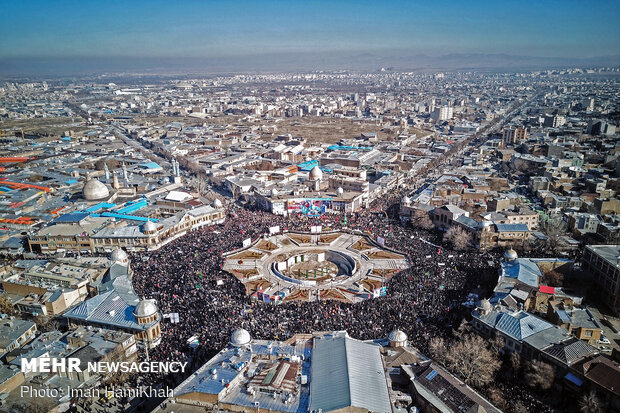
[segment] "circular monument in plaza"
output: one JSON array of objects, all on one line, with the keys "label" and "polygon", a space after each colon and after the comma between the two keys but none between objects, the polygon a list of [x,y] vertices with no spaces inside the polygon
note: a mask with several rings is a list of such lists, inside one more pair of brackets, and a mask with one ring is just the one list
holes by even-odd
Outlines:
[{"label": "circular monument in plaza", "polygon": [[386,293],[385,282],[396,273],[409,267],[406,257],[400,253],[382,246],[360,233],[337,232],[315,233],[288,233],[265,236],[244,248],[226,253],[223,268],[234,275],[245,285],[247,293],[254,299],[272,303],[294,300],[314,301],[321,299],[335,299],[348,302],[357,302],[365,299],[378,297]]}]

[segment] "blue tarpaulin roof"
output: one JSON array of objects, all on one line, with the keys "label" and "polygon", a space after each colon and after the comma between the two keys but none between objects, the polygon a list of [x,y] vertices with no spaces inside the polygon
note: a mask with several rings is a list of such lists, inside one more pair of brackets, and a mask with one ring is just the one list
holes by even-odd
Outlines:
[{"label": "blue tarpaulin roof", "polygon": [[310,171],[313,167],[318,165],[320,163],[316,160],[311,160],[296,165],[302,171]]},{"label": "blue tarpaulin roof", "polygon": [[161,166],[155,162],[150,162],[146,163],[140,164],[141,167],[148,169],[154,169],[161,168]]},{"label": "blue tarpaulin roof", "polygon": [[581,386],[583,383],[583,381],[578,377],[572,373],[568,373],[567,375],[566,373],[565,379],[577,385],[577,386]]},{"label": "blue tarpaulin roof", "polygon": [[330,151],[339,150],[355,150],[366,151],[370,151],[374,148],[370,147],[359,147],[349,146],[337,145],[335,144],[328,147],[329,152]]},{"label": "blue tarpaulin roof", "polygon": [[114,207],[115,205],[116,204],[112,203],[101,202],[87,209],[86,212],[87,212],[91,213],[96,212],[102,209],[108,209]]}]

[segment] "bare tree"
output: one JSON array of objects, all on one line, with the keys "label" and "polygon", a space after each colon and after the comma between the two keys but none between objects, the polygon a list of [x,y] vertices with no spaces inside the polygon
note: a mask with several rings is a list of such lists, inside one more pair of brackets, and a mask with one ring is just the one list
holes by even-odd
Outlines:
[{"label": "bare tree", "polygon": [[567,226],[565,222],[558,218],[551,218],[542,222],[540,228],[546,237],[544,248],[551,253],[556,254],[560,252],[564,248],[566,243],[563,237],[567,234]]},{"label": "bare tree", "polygon": [[40,315],[33,318],[34,323],[35,322],[39,331],[46,332],[57,330],[60,326],[60,322],[52,317],[44,315]]},{"label": "bare tree", "polygon": [[503,393],[496,387],[492,386],[487,389],[486,393],[489,400],[494,405],[500,408],[501,409],[505,409],[506,404],[506,400],[504,398]]},{"label": "bare tree", "polygon": [[555,377],[554,369],[550,364],[537,360],[532,360],[527,364],[524,378],[528,385],[535,389],[539,389],[544,391],[548,390],[552,387]]},{"label": "bare tree", "polygon": [[587,394],[584,394],[579,401],[579,411],[583,413],[599,413],[603,411],[601,403],[595,392],[592,391]]},{"label": "bare tree", "polygon": [[491,382],[495,374],[500,367],[501,363],[495,353],[487,348],[484,339],[479,336],[474,334],[470,334],[455,342],[450,346],[445,359],[445,365],[463,378],[467,384],[475,386],[483,386]]},{"label": "bare tree", "polygon": [[522,402],[518,401],[512,405],[512,407],[510,411],[513,413],[528,413],[529,411]]},{"label": "bare tree", "polygon": [[453,330],[453,335],[458,339],[460,339],[467,334],[471,333],[472,331],[471,325],[464,319],[463,319],[456,330]]},{"label": "bare tree", "polygon": [[512,370],[513,378],[517,378],[521,369],[521,358],[518,352],[512,352],[510,355],[510,363]]},{"label": "bare tree", "polygon": [[440,337],[433,337],[429,342],[429,348],[430,354],[434,359],[441,360],[445,359],[447,347],[444,339]]},{"label": "bare tree", "polygon": [[496,332],[493,337],[489,342],[489,344],[492,350],[498,353],[502,352],[504,349],[506,343],[504,337],[500,334]]},{"label": "bare tree", "polygon": [[14,308],[12,304],[6,295],[2,295],[1,297],[0,295],[0,313],[9,315],[13,315],[15,312]]},{"label": "bare tree", "polygon": [[471,235],[460,227],[458,226],[453,226],[444,234],[443,241],[452,244],[456,250],[462,250],[466,249],[471,241]]},{"label": "bare tree", "polygon": [[413,226],[427,230],[433,228],[433,223],[429,216],[428,212],[420,209],[416,209],[411,217],[411,222]]},{"label": "bare tree", "polygon": [[564,274],[556,270],[552,270],[544,274],[544,279],[547,284],[553,286],[560,287],[564,285]]}]

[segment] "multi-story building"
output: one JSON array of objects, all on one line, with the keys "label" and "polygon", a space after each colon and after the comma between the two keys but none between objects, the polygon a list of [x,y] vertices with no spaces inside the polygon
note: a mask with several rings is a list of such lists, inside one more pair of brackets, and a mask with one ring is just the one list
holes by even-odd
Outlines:
[{"label": "multi-story building", "polygon": [[593,345],[601,338],[602,332],[601,327],[588,309],[567,304],[562,301],[550,300],[547,307],[547,318],[552,322],[568,330],[576,337]]},{"label": "multi-story building", "polygon": [[448,228],[452,225],[453,221],[457,220],[461,216],[469,217],[469,212],[462,209],[455,205],[448,204],[434,209],[432,215],[435,226],[439,228]]},{"label": "multi-story building", "polygon": [[148,220],[140,224],[135,224],[125,221],[115,222],[112,218],[94,217],[87,213],[73,213],[62,216],[63,220],[57,220],[55,224],[45,227],[28,237],[28,241],[31,251],[40,251],[44,253],[50,253],[61,252],[65,250],[88,252],[108,252],[116,248],[125,248],[133,251],[154,250],[183,235],[189,231],[205,225],[211,225],[222,222],[225,218],[224,208],[204,205],[194,209],[180,211],[171,216],[161,220]]},{"label": "multi-story building", "polygon": [[591,275],[592,279],[598,286],[601,297],[615,314],[620,314],[620,280],[618,279],[620,275],[620,245],[587,245],[584,251],[582,259],[582,267],[587,274]]},{"label": "multi-story building", "polygon": [[527,140],[528,136],[528,132],[526,128],[522,127],[510,127],[503,130],[502,139],[506,145],[518,145]]},{"label": "multi-story building", "polygon": [[454,108],[450,106],[443,106],[439,107],[436,107],[431,115],[431,118],[438,122],[450,119],[453,117],[453,112]]}]

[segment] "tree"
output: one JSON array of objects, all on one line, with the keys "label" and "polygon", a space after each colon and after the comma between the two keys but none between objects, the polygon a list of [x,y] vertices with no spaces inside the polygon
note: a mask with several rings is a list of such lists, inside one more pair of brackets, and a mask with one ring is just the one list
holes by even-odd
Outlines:
[{"label": "tree", "polygon": [[472,331],[471,325],[465,320],[467,319],[463,319],[456,330],[453,330],[453,334],[456,338],[460,339],[467,334],[471,333]]},{"label": "tree", "polygon": [[559,287],[562,287],[564,284],[564,274],[556,270],[552,270],[544,274],[544,279],[547,285]]},{"label": "tree", "polygon": [[59,322],[52,317],[43,315],[35,316],[34,321],[39,331],[46,332],[58,330],[60,326]]},{"label": "tree", "polygon": [[489,344],[492,350],[498,353],[504,352],[503,351],[506,343],[504,337],[500,334],[496,332],[493,337],[489,342]]},{"label": "tree", "polygon": [[446,366],[462,377],[467,384],[475,386],[483,386],[491,382],[495,374],[500,367],[501,363],[495,353],[487,348],[484,339],[475,334],[470,334],[465,336],[451,345],[448,350],[445,359]]},{"label": "tree", "polygon": [[510,355],[510,365],[512,370],[513,378],[517,378],[521,369],[521,358],[518,352],[512,352]]},{"label": "tree", "polygon": [[494,405],[502,409],[505,409],[506,401],[504,398],[503,393],[496,387],[492,386],[487,389],[486,393],[489,400]]},{"label": "tree", "polygon": [[529,411],[522,402],[518,401],[512,405],[511,412],[514,413],[528,413]]},{"label": "tree", "polygon": [[566,243],[563,237],[566,235],[567,230],[567,226],[565,222],[558,218],[551,218],[541,223],[541,232],[547,237],[544,243],[544,248],[549,252],[553,254],[557,254],[565,247]]},{"label": "tree", "polygon": [[13,315],[15,312],[14,308],[12,304],[6,295],[2,295],[1,297],[0,295],[0,313],[2,314]]},{"label": "tree", "polygon": [[583,395],[579,402],[579,411],[583,413],[599,413],[603,411],[600,401],[593,390],[587,394]]},{"label": "tree", "polygon": [[524,378],[528,385],[534,389],[539,389],[544,391],[548,390],[552,387],[555,377],[554,369],[550,364],[537,360],[532,360],[527,364]]},{"label": "tree", "polygon": [[425,210],[416,209],[411,217],[411,222],[413,226],[424,229],[428,230],[433,228],[433,224],[428,214]]},{"label": "tree", "polygon": [[451,244],[457,250],[465,250],[471,241],[471,235],[460,227],[458,226],[453,226],[444,234],[443,241]]},{"label": "tree", "polygon": [[446,344],[444,339],[440,337],[433,337],[429,342],[429,349],[431,357],[438,360],[443,360],[446,355]]}]

